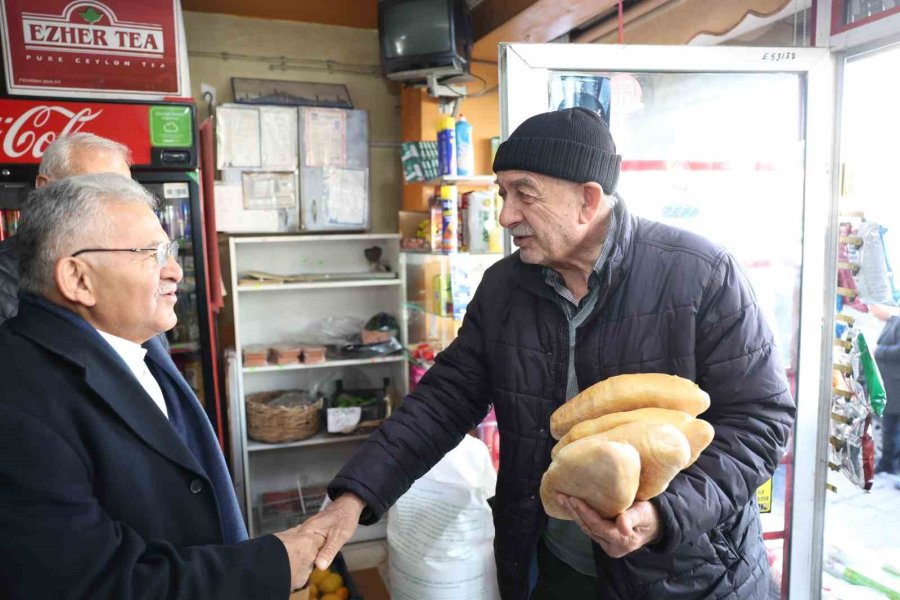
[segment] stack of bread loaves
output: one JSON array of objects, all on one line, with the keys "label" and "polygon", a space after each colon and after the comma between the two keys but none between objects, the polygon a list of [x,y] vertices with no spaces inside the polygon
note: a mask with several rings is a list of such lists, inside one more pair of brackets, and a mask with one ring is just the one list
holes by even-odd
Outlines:
[{"label": "stack of bread loaves", "polygon": [[572,520],[569,511],[557,501],[558,492],[581,499],[606,518],[613,518],[630,507],[637,500],[648,500],[663,492],[678,472],[690,466],[714,438],[714,428],[707,422],[695,417],[709,407],[709,396],[693,382],[676,376],[661,374],[635,374],[616,376],[589,387],[555,411],[551,417],[551,432],[558,441],[552,452],[553,461],[542,479],[541,496],[546,514],[559,519]]}]

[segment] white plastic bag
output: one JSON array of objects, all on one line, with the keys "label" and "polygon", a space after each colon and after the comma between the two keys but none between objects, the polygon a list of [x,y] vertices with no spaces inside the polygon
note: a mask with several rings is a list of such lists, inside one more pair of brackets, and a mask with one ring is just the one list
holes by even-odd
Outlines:
[{"label": "white plastic bag", "polygon": [[410,488],[390,510],[387,528],[389,559],[389,583],[392,600],[498,600],[499,596],[493,552],[494,527],[487,499],[494,495],[496,476],[487,447],[479,439],[466,435],[462,442]]},{"label": "white plastic bag", "polygon": [[866,221],[859,226],[859,235],[863,240],[858,257],[860,268],[858,272],[854,277],[861,302],[868,304],[874,303],[879,304],[896,305],[898,293],[894,286],[892,270],[888,261],[884,238],[886,230],[877,223]]}]

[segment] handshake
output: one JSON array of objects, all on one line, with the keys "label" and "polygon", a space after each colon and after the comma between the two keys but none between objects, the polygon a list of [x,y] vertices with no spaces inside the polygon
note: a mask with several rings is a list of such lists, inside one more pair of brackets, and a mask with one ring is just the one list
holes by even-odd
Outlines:
[{"label": "handshake", "polygon": [[314,567],[324,570],[328,568],[343,545],[348,541],[355,531],[365,504],[360,498],[351,493],[344,493],[314,516],[300,526],[273,534],[284,544],[289,559],[291,574],[291,589],[296,589],[305,585]]}]

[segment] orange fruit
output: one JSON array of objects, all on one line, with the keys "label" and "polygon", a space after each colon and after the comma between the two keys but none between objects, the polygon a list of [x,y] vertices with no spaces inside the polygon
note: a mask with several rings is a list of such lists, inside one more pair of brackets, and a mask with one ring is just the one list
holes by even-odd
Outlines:
[{"label": "orange fruit", "polygon": [[319,590],[327,594],[335,592],[341,587],[343,586],[343,578],[337,573],[328,573],[318,584]]},{"label": "orange fruit", "polygon": [[331,572],[328,570],[321,570],[317,568],[314,568],[309,578],[310,583],[317,585]]}]

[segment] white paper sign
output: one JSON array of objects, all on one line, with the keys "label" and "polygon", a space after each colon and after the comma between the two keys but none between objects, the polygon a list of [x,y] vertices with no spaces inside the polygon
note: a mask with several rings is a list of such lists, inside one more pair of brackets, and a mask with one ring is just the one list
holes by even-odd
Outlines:
[{"label": "white paper sign", "polygon": [[305,167],[343,167],[346,163],[346,116],[345,111],[328,109],[320,110],[306,110],[305,115],[305,137],[304,141],[305,149]]},{"label": "white paper sign", "polygon": [[326,195],[324,202],[326,209],[326,222],[333,225],[361,226],[365,225],[367,216],[367,171],[363,170],[340,169],[326,168],[324,172],[324,186]]},{"label": "white paper sign", "polygon": [[244,172],[242,181],[244,197],[244,209],[251,210],[289,209],[297,206],[297,198],[294,173],[290,172]]},{"label": "white paper sign", "polygon": [[252,232],[279,232],[279,216],[278,211],[245,211],[243,207],[243,194],[241,186],[224,184],[217,182],[215,186],[215,199],[216,227],[218,231],[241,233]]},{"label": "white paper sign", "polygon": [[189,187],[187,183],[175,182],[171,183],[163,183],[163,195],[165,199],[182,199],[189,198]]},{"label": "white paper sign", "polygon": [[258,108],[226,106],[220,106],[216,112],[217,154],[217,169],[224,169],[230,167],[261,167],[260,131],[260,116]]},{"label": "white paper sign", "polygon": [[260,107],[261,151],[261,160],[263,168],[271,170],[293,170],[297,168],[298,152],[298,114],[296,108],[274,107]]}]

